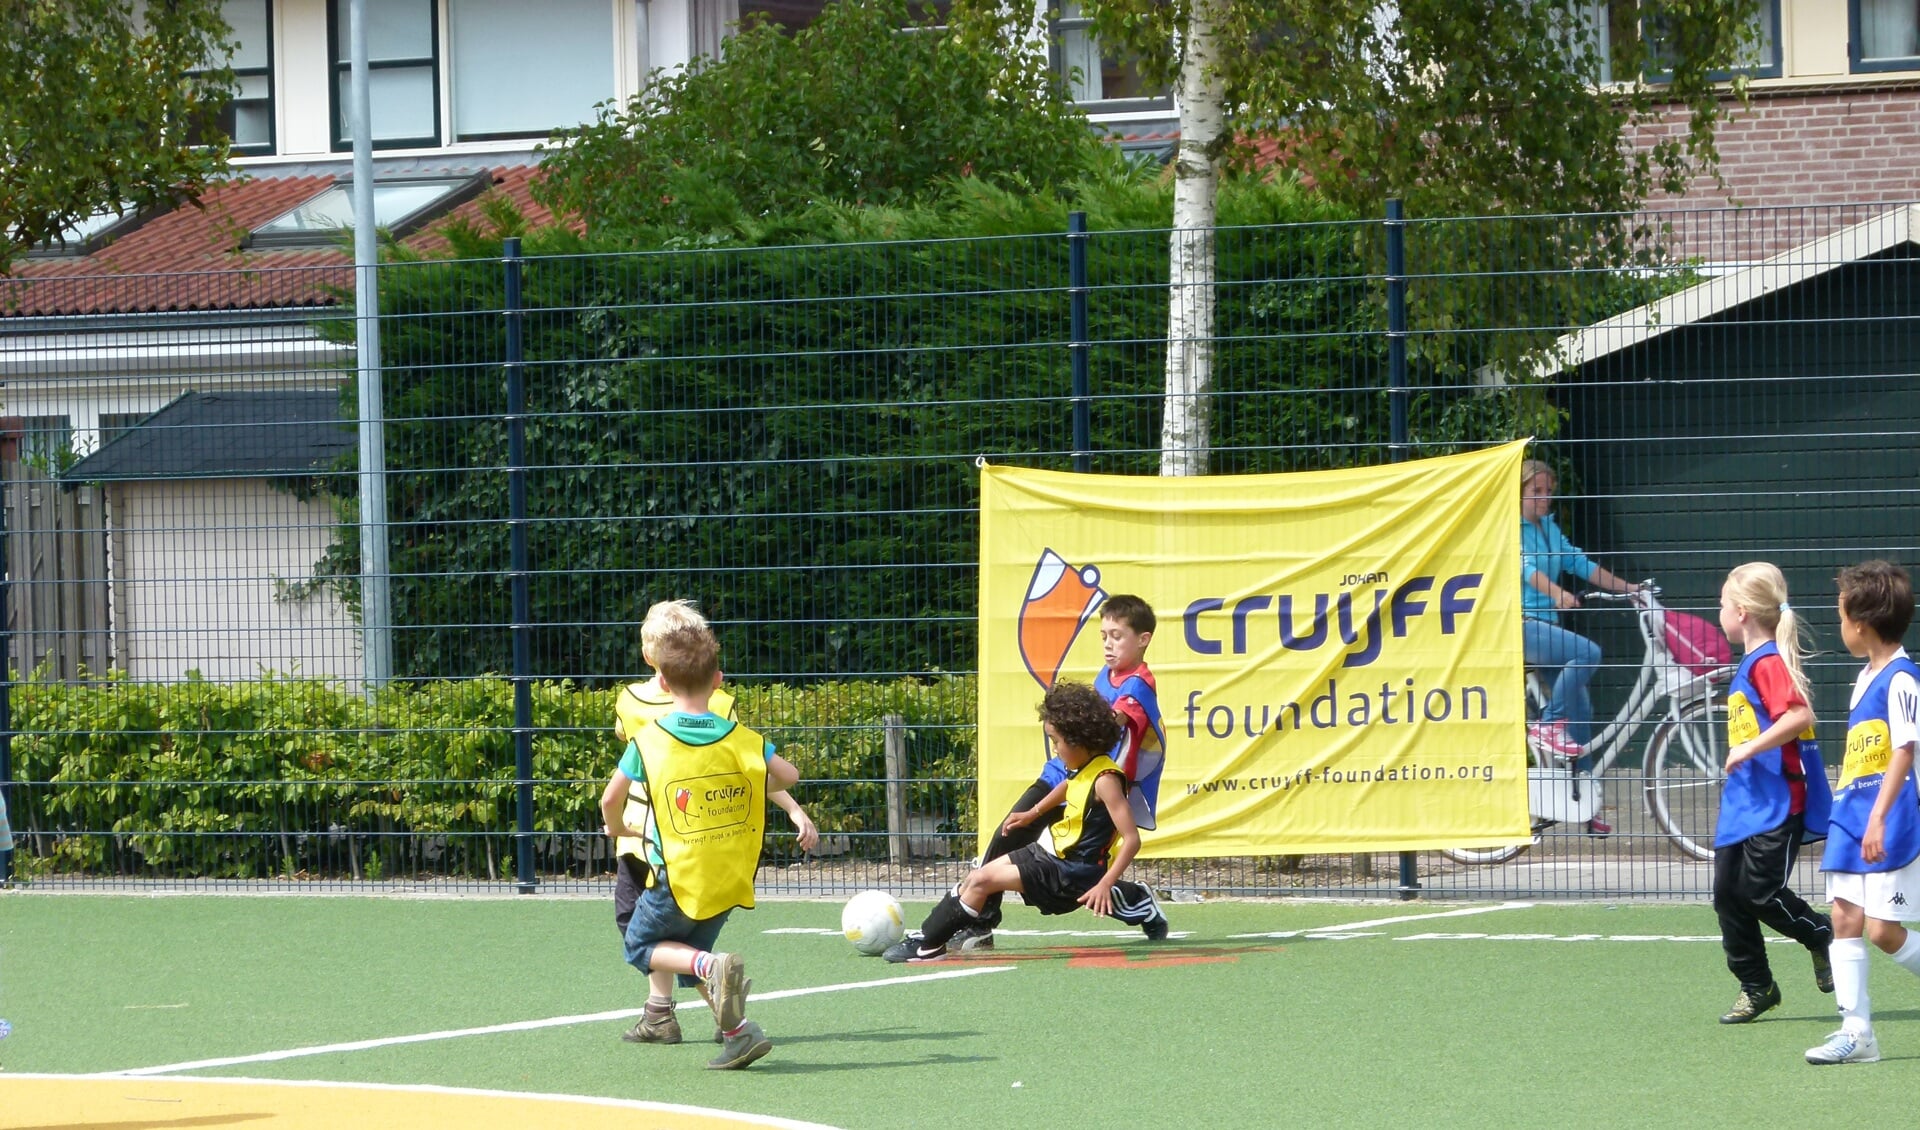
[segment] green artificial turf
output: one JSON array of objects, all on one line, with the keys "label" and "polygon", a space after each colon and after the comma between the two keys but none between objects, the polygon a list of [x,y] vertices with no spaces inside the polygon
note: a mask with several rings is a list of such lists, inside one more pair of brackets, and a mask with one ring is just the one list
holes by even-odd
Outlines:
[{"label": "green artificial turf", "polygon": [[[1169,906],[1177,937],[1159,946],[1087,914],[1049,919],[1013,906],[996,952],[958,962],[893,967],[855,954],[837,934],[839,903],[769,902],[730,921],[722,945],[745,954],[757,994],[887,980],[907,983],[763,999],[749,1010],[775,1040],[775,1051],[746,1073],[705,1072],[711,1023],[698,1007],[681,1011],[688,1042],[675,1048],[624,1044],[624,1018],[198,1069],[208,1076],[419,1083],[637,1098],[764,1113],[852,1128],[915,1126],[1389,1126],[1510,1127],[1562,1122],[1617,1126],[1744,1126],[1761,1119],[1903,1116],[1920,1081],[1920,982],[1876,953],[1871,981],[1884,1063],[1814,1069],[1800,1055],[1835,1026],[1832,999],[1814,991],[1805,955],[1787,943],[1769,947],[1786,1003],[1752,1026],[1716,1024],[1737,988],[1723,966],[1713,914],[1704,906],[1549,904],[1465,914],[1460,903],[1218,903]],[[0,1051],[7,1072],[93,1073],[634,1008],[644,996],[643,977],[623,964],[607,903],[545,896],[487,900],[332,897],[94,896],[16,892],[0,895],[0,1013],[17,1027]],[[1027,937],[1022,930],[1081,930],[1089,937]],[[941,981],[929,974],[1004,967],[1003,971]]]}]

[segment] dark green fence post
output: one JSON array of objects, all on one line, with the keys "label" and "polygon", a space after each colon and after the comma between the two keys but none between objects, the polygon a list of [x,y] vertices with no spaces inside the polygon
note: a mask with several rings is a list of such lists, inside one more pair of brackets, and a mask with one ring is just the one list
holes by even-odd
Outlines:
[{"label": "dark green fence post", "polygon": [[[1402,200],[1390,198],[1386,203],[1385,229],[1390,417],[1390,461],[1403,462],[1409,455],[1408,412],[1405,234]],[[1399,862],[1399,888],[1404,899],[1415,898],[1420,887],[1415,852],[1401,852]]]},{"label": "dark green fence post", "polygon": [[1072,463],[1074,471],[1084,473],[1090,471],[1090,421],[1087,241],[1086,212],[1076,211],[1069,214],[1070,295],[1070,354],[1072,409]]},{"label": "dark green fence post", "polygon": [[525,397],[523,367],[522,262],[518,237],[503,240],[505,299],[505,367],[507,399],[511,617],[516,791],[516,855],[519,892],[530,893],[537,887],[533,849],[533,818],[530,599],[528,568],[525,436]]}]

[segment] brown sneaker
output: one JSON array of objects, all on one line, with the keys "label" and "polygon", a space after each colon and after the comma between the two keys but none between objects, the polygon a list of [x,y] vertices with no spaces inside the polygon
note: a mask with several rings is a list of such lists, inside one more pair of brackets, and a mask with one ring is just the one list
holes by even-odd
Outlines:
[{"label": "brown sneaker", "polygon": [[670,1008],[657,1013],[651,1008],[646,1008],[637,1022],[621,1035],[624,1041],[634,1043],[680,1044],[682,1033],[674,1011]]},{"label": "brown sneaker", "polygon": [[1719,1018],[1721,1024],[1741,1024],[1750,1022],[1781,1003],[1782,998],[1777,983],[1771,983],[1767,988],[1756,993],[1743,988],[1730,1010]]},{"label": "brown sneaker", "polygon": [[[714,1010],[714,1004],[704,981],[696,985],[696,991],[702,1000],[706,1003],[710,1010]],[[713,1033],[712,1042],[719,1044],[724,1042],[724,1032],[718,1027],[716,1014],[716,1023]],[[747,984],[750,991],[751,982]]]},{"label": "brown sneaker", "polygon": [[713,1010],[716,1022],[722,1031],[731,1031],[739,1027],[744,1018],[748,988],[744,970],[744,960],[738,955],[726,953],[713,953],[711,968],[704,980],[705,995]]}]

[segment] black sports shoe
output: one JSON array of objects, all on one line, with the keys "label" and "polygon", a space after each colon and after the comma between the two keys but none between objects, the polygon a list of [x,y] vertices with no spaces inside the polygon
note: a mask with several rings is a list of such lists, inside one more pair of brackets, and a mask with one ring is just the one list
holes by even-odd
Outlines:
[{"label": "black sports shoe", "polygon": [[1142,924],[1142,929],[1147,939],[1154,941],[1163,941],[1168,938],[1170,930],[1170,923],[1164,914],[1159,914]]},{"label": "black sports shoe", "polygon": [[891,963],[927,962],[942,960],[947,956],[947,947],[942,945],[923,953],[921,946],[922,939],[917,935],[909,935],[901,941],[890,947],[882,954],[884,960]]},{"label": "black sports shoe", "polygon": [[1811,952],[1812,969],[1817,990],[1823,993],[1830,994],[1835,992],[1832,968],[1828,950],[1824,948]]},{"label": "black sports shoe", "polygon": [[1779,1005],[1782,999],[1777,983],[1772,983],[1757,993],[1743,988],[1730,1010],[1719,1018],[1721,1024],[1739,1024],[1751,1022],[1767,1011]]},{"label": "black sports shoe", "polygon": [[961,953],[994,948],[994,933],[990,927],[978,925],[964,927],[955,933],[948,943],[948,950]]}]

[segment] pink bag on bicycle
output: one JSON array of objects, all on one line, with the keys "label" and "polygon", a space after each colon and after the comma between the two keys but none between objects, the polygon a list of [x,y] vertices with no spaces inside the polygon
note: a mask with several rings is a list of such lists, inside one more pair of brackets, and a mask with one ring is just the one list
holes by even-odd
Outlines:
[{"label": "pink bag on bicycle", "polygon": [[1733,662],[1731,645],[1717,625],[1699,616],[1668,609],[1664,615],[1664,640],[1675,661],[1696,675],[1706,675]]}]

